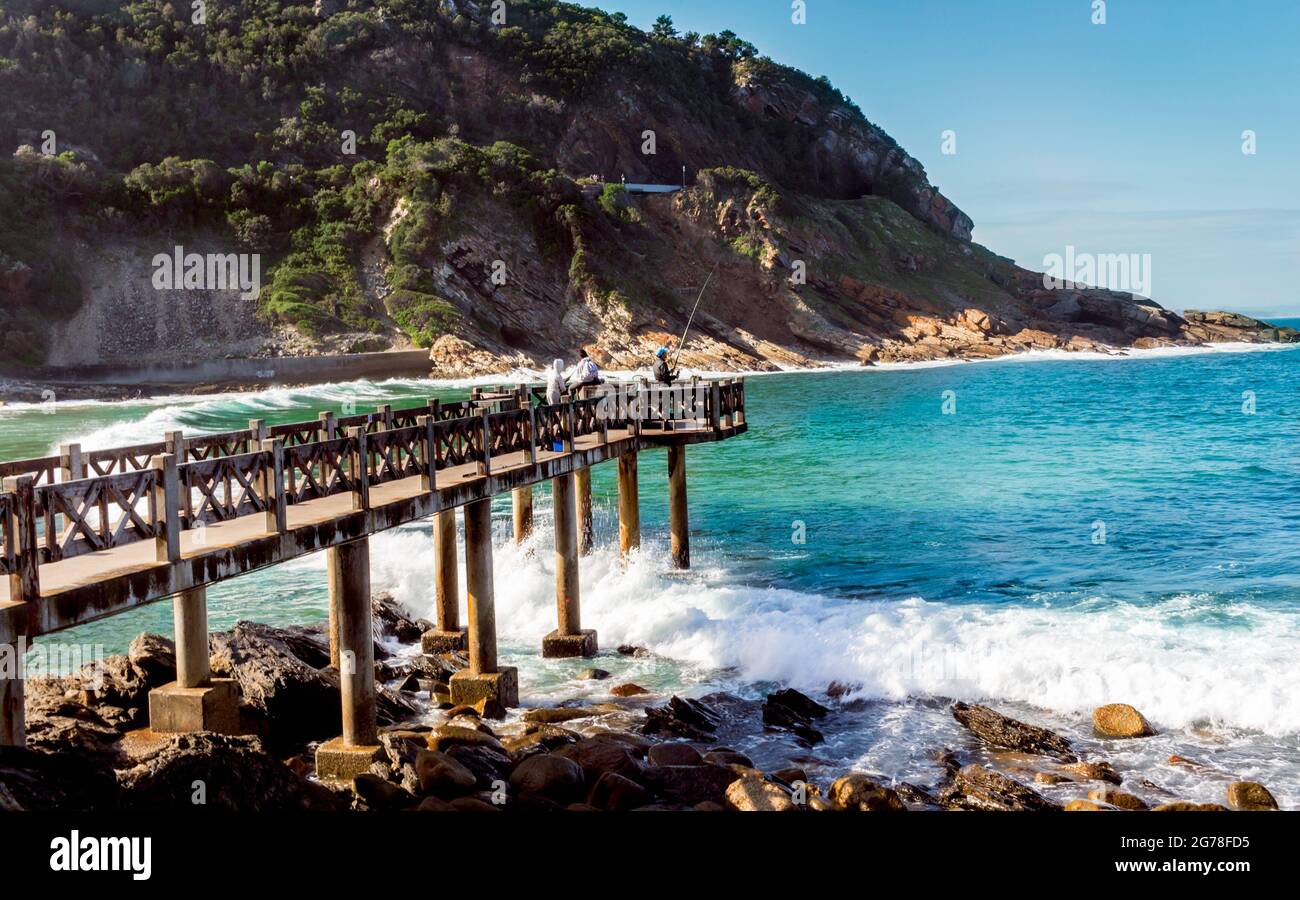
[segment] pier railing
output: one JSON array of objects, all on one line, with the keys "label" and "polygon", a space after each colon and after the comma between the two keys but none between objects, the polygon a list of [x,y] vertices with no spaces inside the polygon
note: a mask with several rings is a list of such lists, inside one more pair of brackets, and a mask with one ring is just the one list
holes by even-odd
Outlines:
[{"label": "pier railing", "polygon": [[643,384],[603,386],[557,404],[531,405],[527,388],[481,395],[475,400],[448,403],[432,400],[425,405],[397,410],[385,405],[370,413],[340,417],[324,412],[315,420],[268,427],[255,419],[248,429],[189,437],[172,431],[160,442],[85,452],[76,444],[63,445],[59,455],[0,464],[4,490],[0,494],[0,575],[21,579],[21,592],[10,591],[12,599],[39,594],[37,566],[146,541],[156,541],[159,561],[179,560],[181,533],[254,515],[265,515],[265,533],[287,530],[287,508],[341,494],[353,494],[353,509],[368,509],[370,487],[418,476],[425,491],[437,490],[438,471],[474,463],[478,475],[492,475],[492,462],[516,453],[513,464],[536,464],[542,455],[573,452],[578,438],[595,435],[597,445],[608,443],[611,428],[638,434],[659,427],[717,431],[744,424],[744,382],[740,379],[655,386]]}]

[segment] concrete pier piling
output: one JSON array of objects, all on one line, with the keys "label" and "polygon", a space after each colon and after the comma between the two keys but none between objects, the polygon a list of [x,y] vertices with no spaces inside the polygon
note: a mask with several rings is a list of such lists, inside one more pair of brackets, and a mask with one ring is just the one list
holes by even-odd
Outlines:
[{"label": "concrete pier piling", "polygon": [[619,537],[620,555],[625,557],[631,551],[639,549],[640,544],[639,492],[638,483],[638,461],[636,452],[630,452],[618,457]]},{"label": "concrete pier piling", "polygon": [[521,545],[533,532],[533,490],[531,485],[512,489],[513,525],[514,542]]},{"label": "concrete pier piling", "polygon": [[591,468],[587,467],[577,469],[575,474],[578,550],[579,556],[586,556],[592,551],[594,544],[594,530],[592,514]]},{"label": "concrete pier piling", "polygon": [[582,630],[580,622],[580,614],[577,509],[577,480],[573,473],[558,476],[552,480],[555,530],[555,567],[558,628],[543,638],[542,655],[548,658],[587,657],[594,656],[598,650],[595,630]]},{"label": "concrete pier piling", "polygon": [[455,517],[456,509],[447,509],[433,516],[433,525],[436,628],[425,632],[422,637],[422,651],[431,654],[464,650],[468,647],[467,629],[460,625],[459,612],[459,580]]},{"label": "concrete pier piling", "polygon": [[495,707],[518,707],[518,681],[516,668],[498,666],[494,597],[491,516],[491,500],[471,501],[465,508],[466,582],[469,614],[468,633],[469,668],[456,673],[449,680],[451,703],[458,705],[483,704],[483,715]]},{"label": "concrete pier piling", "polygon": [[176,594],[173,599],[173,612],[177,670],[176,681],[150,691],[148,700],[150,730],[160,733],[207,731],[228,734],[241,733],[238,703],[238,689],[233,679],[215,679],[210,676],[206,587],[198,587]]},{"label": "concrete pier piling", "polygon": [[671,552],[674,565],[680,569],[688,569],[690,565],[689,530],[686,472],[686,457],[684,445],[670,445],[668,449],[668,474]]},{"label": "concrete pier piling", "polygon": [[338,546],[331,558],[331,584],[337,586],[337,608],[336,615],[342,719],[342,735],[319,746],[316,757],[317,772],[321,778],[346,781],[367,770],[372,762],[383,757],[383,749],[378,743],[370,583],[369,538],[361,538]]}]

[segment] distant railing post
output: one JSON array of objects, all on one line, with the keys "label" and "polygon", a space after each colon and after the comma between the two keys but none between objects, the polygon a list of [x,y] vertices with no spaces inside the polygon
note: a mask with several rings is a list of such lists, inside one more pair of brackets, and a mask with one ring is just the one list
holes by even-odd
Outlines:
[{"label": "distant railing post", "polygon": [[419,426],[423,429],[423,435],[421,443],[421,487],[426,492],[432,492],[436,490],[436,447],[435,420],[432,415],[419,416],[417,420]]},{"label": "distant railing post", "polygon": [[485,476],[491,476],[491,434],[489,406],[484,406],[481,412],[481,422],[482,438],[480,459],[478,463],[478,474]]},{"label": "distant railing post", "polygon": [[40,598],[39,564],[40,558],[40,548],[37,537],[37,519],[35,497],[35,477],[30,475],[8,477],[3,482],[3,490],[15,494],[15,513],[16,569],[9,574],[10,584],[10,600],[33,602]]},{"label": "distant railing post", "polygon": [[78,443],[60,444],[60,461],[61,481],[68,481],[85,479],[85,464],[83,459],[81,445]]},{"label": "distant railing post", "polygon": [[429,414],[435,421],[440,420],[441,401],[436,398],[429,398],[427,402]]},{"label": "distant railing post", "polygon": [[708,415],[710,427],[715,432],[721,430],[721,420],[722,386],[719,382],[713,382],[710,386],[710,399]]},{"label": "distant railing post", "polygon": [[529,459],[530,464],[535,466],[538,460],[537,431],[537,420],[536,409],[530,401],[527,405],[528,413]]},{"label": "distant railing post", "polygon": [[150,457],[150,467],[156,471],[153,502],[155,518],[155,545],[157,562],[177,563],[181,559],[180,546],[181,519],[180,506],[180,484],[177,458],[174,454],[169,453]]},{"label": "distant railing post", "polygon": [[575,450],[576,426],[574,402],[571,398],[564,402],[563,423],[563,452],[571,453]]},{"label": "distant railing post", "polygon": [[261,451],[271,453],[270,463],[263,471],[263,494],[266,505],[266,532],[281,534],[287,530],[287,497],[285,489],[284,442],[281,437],[261,442]]},{"label": "distant railing post", "polygon": [[745,385],[744,378],[742,377],[733,382],[733,400],[734,420],[737,425],[741,425],[745,424],[744,398],[745,390]]},{"label": "distant railing post", "polygon": [[335,415],[332,411],[330,412],[322,412],[318,414],[319,428],[324,429],[324,433],[320,440],[327,441],[334,439],[336,430]]},{"label": "distant railing post", "polygon": [[165,432],[164,442],[169,446],[167,452],[175,456],[178,465],[188,462],[186,443],[183,431],[177,430]]},{"label": "distant railing post", "polygon": [[393,413],[391,404],[384,404],[377,408],[382,420],[382,426],[384,430],[392,430],[394,425]]},{"label": "distant railing post", "polygon": [[267,437],[267,427],[264,419],[249,419],[249,436],[246,442],[244,452],[254,452]]},{"label": "distant railing post", "polygon": [[370,509],[369,486],[369,464],[366,431],[360,427],[354,427],[349,429],[348,437],[354,442],[351,452],[351,467],[353,471],[353,509],[358,510],[366,510]]}]

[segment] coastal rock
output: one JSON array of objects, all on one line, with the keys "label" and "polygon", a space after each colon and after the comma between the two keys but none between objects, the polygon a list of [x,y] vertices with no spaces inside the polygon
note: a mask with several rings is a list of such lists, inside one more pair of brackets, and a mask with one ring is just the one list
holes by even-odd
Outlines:
[{"label": "coastal rock", "polygon": [[456,745],[465,745],[488,748],[504,754],[505,749],[501,742],[489,732],[453,724],[445,724],[432,729],[427,738],[429,750],[444,751]]},{"label": "coastal rock", "polygon": [[869,812],[884,811],[891,812],[906,811],[906,807],[895,791],[882,785],[867,775],[855,773],[843,776],[831,784],[828,794],[828,800],[836,810]]},{"label": "coastal rock", "polygon": [[119,728],[105,718],[98,709],[64,696],[61,684],[41,679],[33,679],[28,682],[25,700],[25,712],[28,749],[43,750],[51,753],[75,755],[96,761],[103,766],[110,767],[120,762],[121,752],[117,745],[121,735]]},{"label": "coastal rock", "polygon": [[1122,778],[1109,762],[1101,761],[1081,761],[1064,767],[1067,771],[1085,780],[1103,781],[1116,785],[1122,784]]},{"label": "coastal rock", "polygon": [[1088,798],[1093,801],[1109,805],[1123,810],[1136,811],[1145,811],[1150,809],[1149,805],[1140,798],[1132,794],[1109,787],[1104,787],[1089,791]]},{"label": "coastal rock", "polygon": [[522,717],[525,722],[536,723],[562,723],[578,719],[591,718],[621,711],[620,707],[609,705],[598,705],[594,706],[548,707],[527,710]]},{"label": "coastal rock", "polygon": [[454,811],[465,812],[499,812],[503,811],[501,806],[487,801],[478,797],[461,797],[452,801],[448,804]]},{"label": "coastal rock", "polygon": [[583,770],[573,761],[551,754],[541,754],[530,757],[519,764],[511,774],[509,783],[512,790],[519,795],[536,794],[561,802],[567,802],[580,798],[584,779]]},{"label": "coastal rock", "polygon": [[763,707],[762,714],[764,724],[771,727],[790,731],[806,745],[810,746],[825,741],[822,733],[812,726],[811,720],[826,716],[830,710],[803,694],[792,689],[784,689],[769,695]]},{"label": "coastal rock", "polygon": [[579,766],[589,783],[593,783],[606,773],[615,773],[633,780],[639,780],[642,772],[642,766],[627,747],[621,743],[602,737],[592,737],[565,746],[556,751],[554,755],[574,762]]},{"label": "coastal rock", "polygon": [[780,787],[767,781],[760,777],[746,776],[733,781],[727,788],[724,795],[729,809],[744,812],[792,812],[797,810],[788,793]]},{"label": "coastal rock", "polygon": [[337,811],[346,805],[335,793],[300,776],[264,750],[261,741],[254,737],[238,737],[204,733],[175,735],[138,758],[134,767],[118,773],[123,792],[121,808],[136,811],[177,811],[201,808],[237,812]]},{"label": "coastal rock", "polygon": [[1208,803],[1197,803],[1186,801],[1174,801],[1154,806],[1151,811],[1183,812],[1204,811],[1216,812],[1221,811],[1229,811],[1227,807],[1220,804]]},{"label": "coastal rock", "polygon": [[649,763],[658,766],[694,766],[703,764],[703,757],[694,747],[684,743],[671,742],[656,745],[650,748],[648,755]]},{"label": "coastal rock", "polygon": [[611,677],[611,673],[606,670],[598,668],[589,668],[582,671],[578,676],[578,680],[604,680]]},{"label": "coastal rock", "polygon": [[483,790],[491,790],[495,782],[507,780],[514,764],[509,756],[502,752],[487,746],[478,746],[458,744],[452,746],[445,751],[447,756],[461,764],[475,775],[478,789]]},{"label": "coastal rock", "polygon": [[977,764],[971,764],[962,768],[951,783],[941,791],[938,800],[946,807],[956,809],[1021,812],[1026,811],[1046,811],[1061,810],[1060,806],[1011,778]]},{"label": "coastal rock", "polygon": [[726,748],[718,748],[703,754],[703,762],[712,764],[728,766],[735,765],[747,768],[753,768],[754,763],[748,756]]},{"label": "coastal rock", "polygon": [[1278,810],[1278,804],[1269,790],[1263,785],[1257,782],[1241,781],[1234,781],[1227,787],[1227,795],[1228,805],[1233,809],[1245,811],[1267,811]]},{"label": "coastal rock", "polygon": [[371,596],[372,621],[375,635],[389,635],[404,644],[413,644],[419,642],[423,633],[431,628],[431,623],[418,621],[410,616],[405,609],[390,593],[376,593]]},{"label": "coastal rock", "polygon": [[1135,708],[1129,705],[1117,703],[1104,705],[1094,710],[1093,717],[1093,728],[1097,736],[1107,738],[1129,738],[1150,736],[1156,733],[1142,714]]},{"label": "coastal rock", "polygon": [[646,694],[650,693],[648,690],[634,683],[626,683],[614,686],[611,690],[611,695],[622,698]]},{"label": "coastal rock", "polygon": [[151,688],[161,686],[176,680],[176,657],[174,641],[161,635],[150,633],[142,633],[132,640],[128,648],[127,657],[133,667],[140,672]]},{"label": "coastal rock", "polygon": [[1043,772],[1037,772],[1034,777],[1035,783],[1051,786],[1057,785],[1063,783],[1072,783],[1074,779],[1055,773]]},{"label": "coastal rock", "polygon": [[1072,799],[1064,806],[1064,811],[1068,812],[1079,811],[1116,811],[1117,807],[1102,803],[1089,799]]},{"label": "coastal rock", "polygon": [[425,750],[420,752],[415,761],[415,766],[420,792],[425,795],[432,795],[445,799],[449,799],[470,793],[474,790],[478,782],[477,775],[466,766],[449,755],[438,751]]},{"label": "coastal rock", "polygon": [[704,743],[712,742],[720,718],[716,711],[698,701],[680,698],[674,695],[666,706],[645,709],[646,722],[643,728],[644,733],[677,737]]},{"label": "coastal rock", "polygon": [[353,790],[357,797],[364,801],[368,809],[378,811],[391,811],[405,809],[417,804],[417,798],[403,788],[374,773],[362,773],[353,778]]},{"label": "coastal rock", "polygon": [[111,811],[119,808],[120,790],[113,769],[100,757],[83,755],[66,747],[52,752],[11,746],[0,746],[0,811],[70,812]]},{"label": "coastal rock", "polygon": [[706,801],[721,803],[725,801],[725,789],[740,776],[727,767],[704,764],[696,766],[648,766],[642,774],[642,782],[657,794],[669,801],[694,805]]},{"label": "coastal rock", "polygon": [[1033,754],[1049,756],[1067,762],[1076,762],[1077,758],[1068,741],[1050,730],[1031,725],[1001,714],[987,707],[956,702],[952,707],[952,713],[955,719],[991,746]]},{"label": "coastal rock", "polygon": [[652,801],[652,793],[636,782],[615,772],[605,772],[596,780],[588,794],[587,804],[599,810],[616,812],[629,810],[646,805]]}]

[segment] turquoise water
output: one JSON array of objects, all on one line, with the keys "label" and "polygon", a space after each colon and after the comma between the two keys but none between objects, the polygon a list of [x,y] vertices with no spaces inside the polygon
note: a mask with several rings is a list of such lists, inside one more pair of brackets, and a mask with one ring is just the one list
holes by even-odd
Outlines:
[{"label": "turquoise water", "polygon": [[[640,469],[645,550],[629,567],[617,563],[614,467],[600,466],[593,475],[599,548],[582,564],[583,625],[599,629],[602,647],[641,642],[660,654],[650,660],[604,655],[599,665],[652,688],[700,693],[719,686],[754,696],[775,681],[820,691],[833,679],[849,683],[870,703],[817,751],[820,761],[925,777],[925,748],[959,739],[936,697],[991,701],[1089,741],[1086,724],[1092,706],[1115,701],[1134,703],[1165,732],[1140,746],[1108,748],[1111,758],[1158,771],[1169,752],[1198,755],[1241,775],[1259,776],[1290,802],[1300,802],[1300,665],[1300,514],[1294,504],[1300,424],[1293,349],[1100,357],[1039,355],[986,363],[761,376],[749,380],[748,436],[688,451],[694,570],[683,576],[667,564],[664,454],[645,453]],[[259,416],[275,422],[312,418],[319,409],[464,396],[466,390],[414,380],[116,404],[57,404],[53,412],[22,406],[0,409],[0,458],[42,454],[63,439],[99,446],[152,440],[167,429],[226,430]],[[605,691],[599,682],[573,682],[579,663],[541,661],[535,650],[555,622],[547,498],[542,494],[537,539],[521,549],[508,545],[509,501],[496,504],[498,619],[505,661],[520,666],[524,693],[533,701]],[[209,591],[213,629],[246,617],[283,624],[325,617],[324,561],[314,557],[220,585]],[[430,536],[427,522],[386,533],[372,543],[374,579],[422,616],[432,608]],[[119,651],[140,630],[170,631],[170,605],[158,604],[58,636]],[[1182,794],[1217,800],[1219,792],[1172,770],[1160,774]],[[759,761],[788,750],[762,737],[748,748]]]}]

